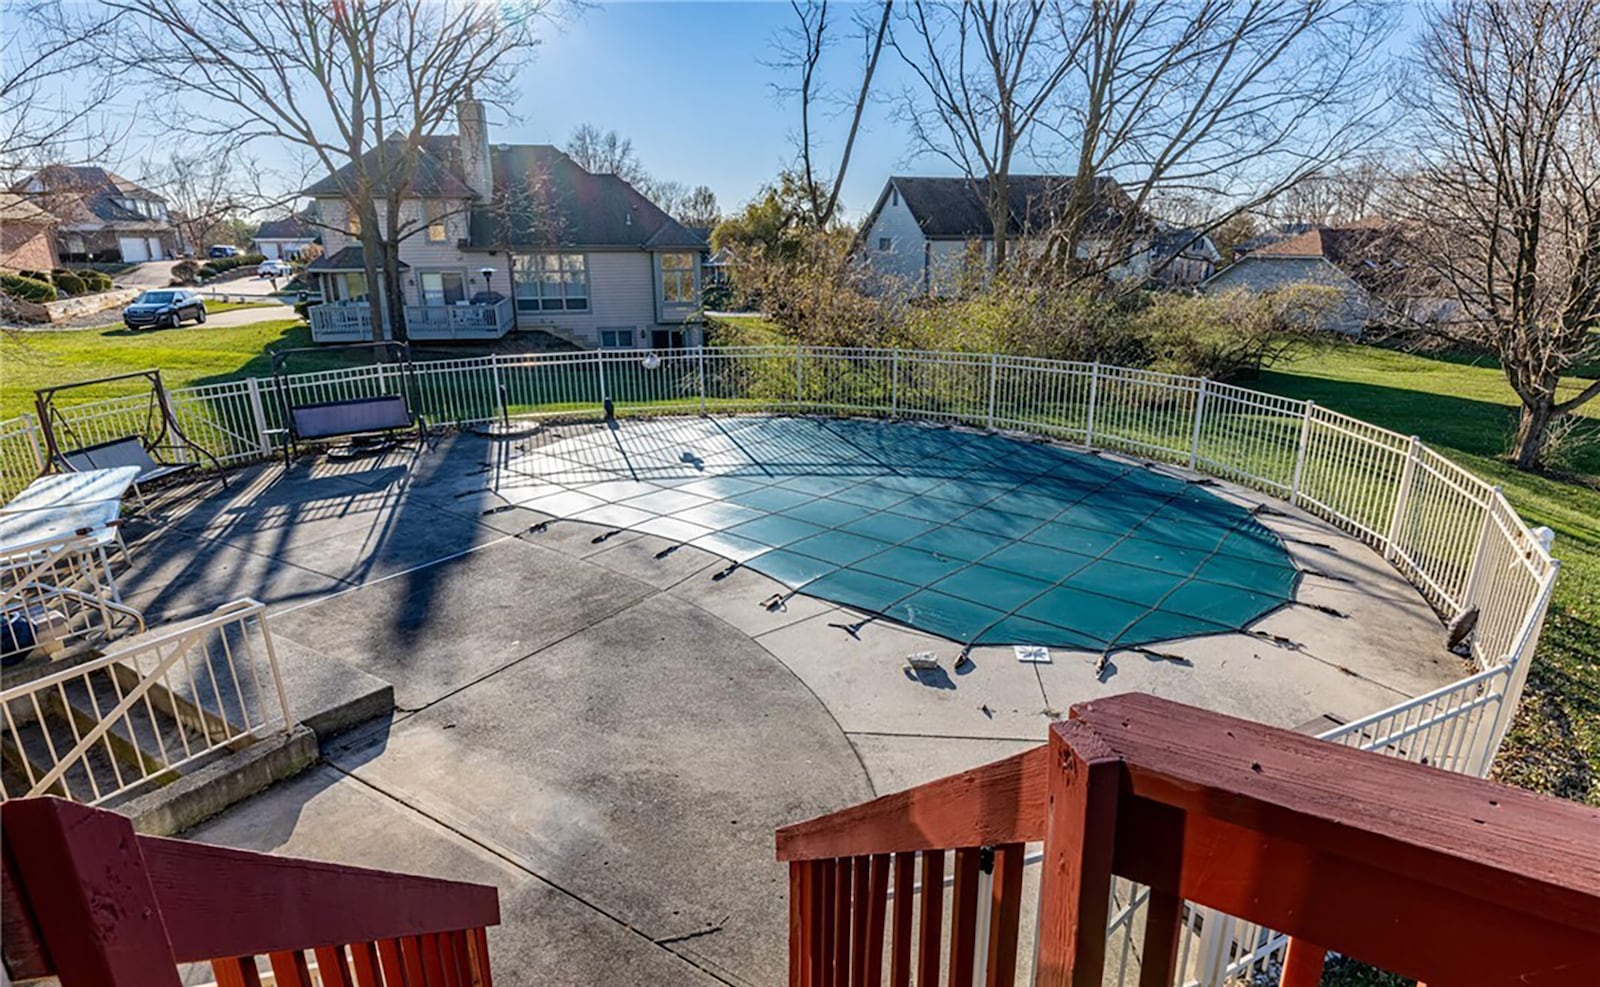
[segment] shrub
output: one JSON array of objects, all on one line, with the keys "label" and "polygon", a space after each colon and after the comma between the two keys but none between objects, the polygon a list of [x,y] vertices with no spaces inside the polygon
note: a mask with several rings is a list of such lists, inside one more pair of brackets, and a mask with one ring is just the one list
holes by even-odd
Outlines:
[{"label": "shrub", "polygon": [[110,290],[113,286],[112,278],[101,271],[85,269],[74,272],[84,284],[89,292],[102,292]]},{"label": "shrub", "polygon": [[201,266],[194,259],[186,259],[174,265],[171,270],[173,282],[180,285],[189,285],[194,283]]},{"label": "shrub", "polygon": [[1146,353],[1142,364],[1163,372],[1225,380],[1252,375],[1280,354],[1296,338],[1320,329],[1331,304],[1337,303],[1337,294],[1329,289],[1296,289],[1269,295],[1236,290],[1215,295],[1189,296],[1165,294],[1151,295],[1142,309],[1131,316],[1132,333]]},{"label": "shrub", "polygon": [[59,294],[70,297],[84,294],[89,290],[83,279],[74,272],[63,270],[54,273],[54,284]]},{"label": "shrub", "polygon": [[57,289],[47,281],[0,272],[0,291],[9,296],[26,301],[40,303],[57,300]]},{"label": "shrub", "polygon": [[49,272],[45,272],[30,270],[21,270],[16,273],[22,277],[40,281],[49,284],[53,284],[52,277]]},{"label": "shrub", "polygon": [[244,266],[257,266],[266,259],[263,255],[255,253],[237,255],[230,257],[209,259],[199,267],[198,274],[203,277],[210,278],[234,269]]}]

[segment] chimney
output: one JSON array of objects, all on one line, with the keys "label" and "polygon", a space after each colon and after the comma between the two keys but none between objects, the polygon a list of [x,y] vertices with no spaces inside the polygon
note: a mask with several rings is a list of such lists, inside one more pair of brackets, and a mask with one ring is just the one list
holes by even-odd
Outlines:
[{"label": "chimney", "polygon": [[469,88],[467,96],[458,103],[458,134],[457,141],[463,175],[468,185],[485,200],[492,198],[492,172],[484,107],[481,101],[474,98]]}]

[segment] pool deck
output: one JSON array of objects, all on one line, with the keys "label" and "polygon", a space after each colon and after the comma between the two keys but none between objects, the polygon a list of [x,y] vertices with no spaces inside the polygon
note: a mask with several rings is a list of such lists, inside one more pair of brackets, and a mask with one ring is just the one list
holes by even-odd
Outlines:
[{"label": "pool deck", "polygon": [[[170,490],[130,532],[138,540],[123,595],[153,620],[185,618],[242,595],[270,603],[288,677],[348,668],[393,684],[396,711],[325,744],[323,763],[204,824],[188,835],[210,842],[491,883],[500,887],[504,924],[490,933],[497,983],[779,984],[785,979],[786,873],[773,859],[774,828],[1042,743],[1050,720],[1081,700],[1138,690],[1291,728],[1327,715],[1345,721],[1462,677],[1462,663],[1444,650],[1440,622],[1417,593],[1373,551],[1294,510],[1263,518],[1301,564],[1351,581],[1304,577],[1296,597],[1348,616],[1292,605],[1255,625],[1297,646],[1236,634],[1160,644],[1182,662],[1125,652],[1097,671],[1098,655],[1055,650],[1051,665],[1020,665],[1010,648],[979,648],[959,671],[952,642],[878,620],[847,631],[865,616],[801,595],[774,612],[761,605],[784,587],[742,567],[718,580],[727,560],[653,536],[550,519],[491,492],[506,446],[473,435],[441,438],[431,450],[342,462],[319,458],[235,470],[225,492],[213,481]],[[906,655],[924,650],[940,656],[943,672],[918,679],[904,669]],[[1213,492],[1251,504],[1262,498],[1222,484]]]}]

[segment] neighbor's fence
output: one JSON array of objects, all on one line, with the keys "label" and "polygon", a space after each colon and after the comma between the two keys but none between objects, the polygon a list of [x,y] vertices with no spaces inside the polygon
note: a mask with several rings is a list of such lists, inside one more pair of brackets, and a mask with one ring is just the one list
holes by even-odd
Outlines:
[{"label": "neighbor's fence", "polygon": [[236,749],[269,732],[293,726],[263,603],[242,599],[219,607],[206,617],[128,639],[98,657],[0,691],[0,800],[52,794],[87,803],[102,803],[152,779],[159,783],[214,752]]},{"label": "neighbor's fence", "polygon": [[[1476,609],[1480,617],[1472,645],[1477,666],[1485,670],[1515,658],[1535,642],[1555,562],[1497,490],[1417,441],[1309,403],[1202,379],[1104,365],[982,354],[814,347],[751,347],[672,351],[648,368],[635,352],[609,351],[422,361],[409,383],[393,364],[320,371],[287,377],[295,402],[324,401],[412,390],[417,409],[433,423],[474,424],[499,418],[591,415],[608,399],[619,414],[761,411],[879,416],[1026,432],[1184,466],[1283,498],[1376,548],[1447,617]],[[172,407],[188,437],[227,465],[269,456],[283,416],[275,382],[268,377],[172,390]],[[63,423],[74,446],[147,431],[156,425],[142,396],[92,402],[62,409]],[[39,470],[42,449],[36,421],[26,415],[0,424],[0,494],[12,494]]]}]

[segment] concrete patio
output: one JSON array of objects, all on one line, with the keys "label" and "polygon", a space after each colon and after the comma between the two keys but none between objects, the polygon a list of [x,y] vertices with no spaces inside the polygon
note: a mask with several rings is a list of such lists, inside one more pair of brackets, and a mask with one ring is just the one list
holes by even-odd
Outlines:
[{"label": "concrete patio", "polygon": [[[460,434],[423,453],[254,466],[232,473],[227,491],[211,481],[169,491],[130,532],[138,539],[122,592],[153,620],[184,618],[241,595],[271,603],[288,679],[376,679],[393,686],[395,710],[325,743],[323,762],[190,832],[198,840],[491,883],[500,887],[504,924],[489,934],[498,983],[783,983],[785,976],[786,873],[773,859],[774,828],[1042,743],[1050,719],[1082,699],[1140,690],[1281,726],[1362,716],[1460,677],[1461,661],[1444,650],[1439,621],[1414,589],[1368,548],[1295,511],[1264,519],[1300,564],[1350,581],[1304,577],[1296,597],[1346,614],[1290,606],[1255,625],[1296,645],[1234,634],[1163,644],[1183,662],[1125,652],[1097,673],[1096,655],[1057,651],[1050,665],[1020,665],[1009,648],[979,648],[959,671],[918,680],[904,669],[905,655],[930,650],[951,670],[957,645],[883,620],[845,631],[864,616],[802,595],[775,612],[761,606],[781,585],[728,561],[654,536],[561,520],[516,506],[504,483],[508,459],[552,436],[501,442]],[[1224,487],[1219,493],[1252,504],[1259,496]]]}]

